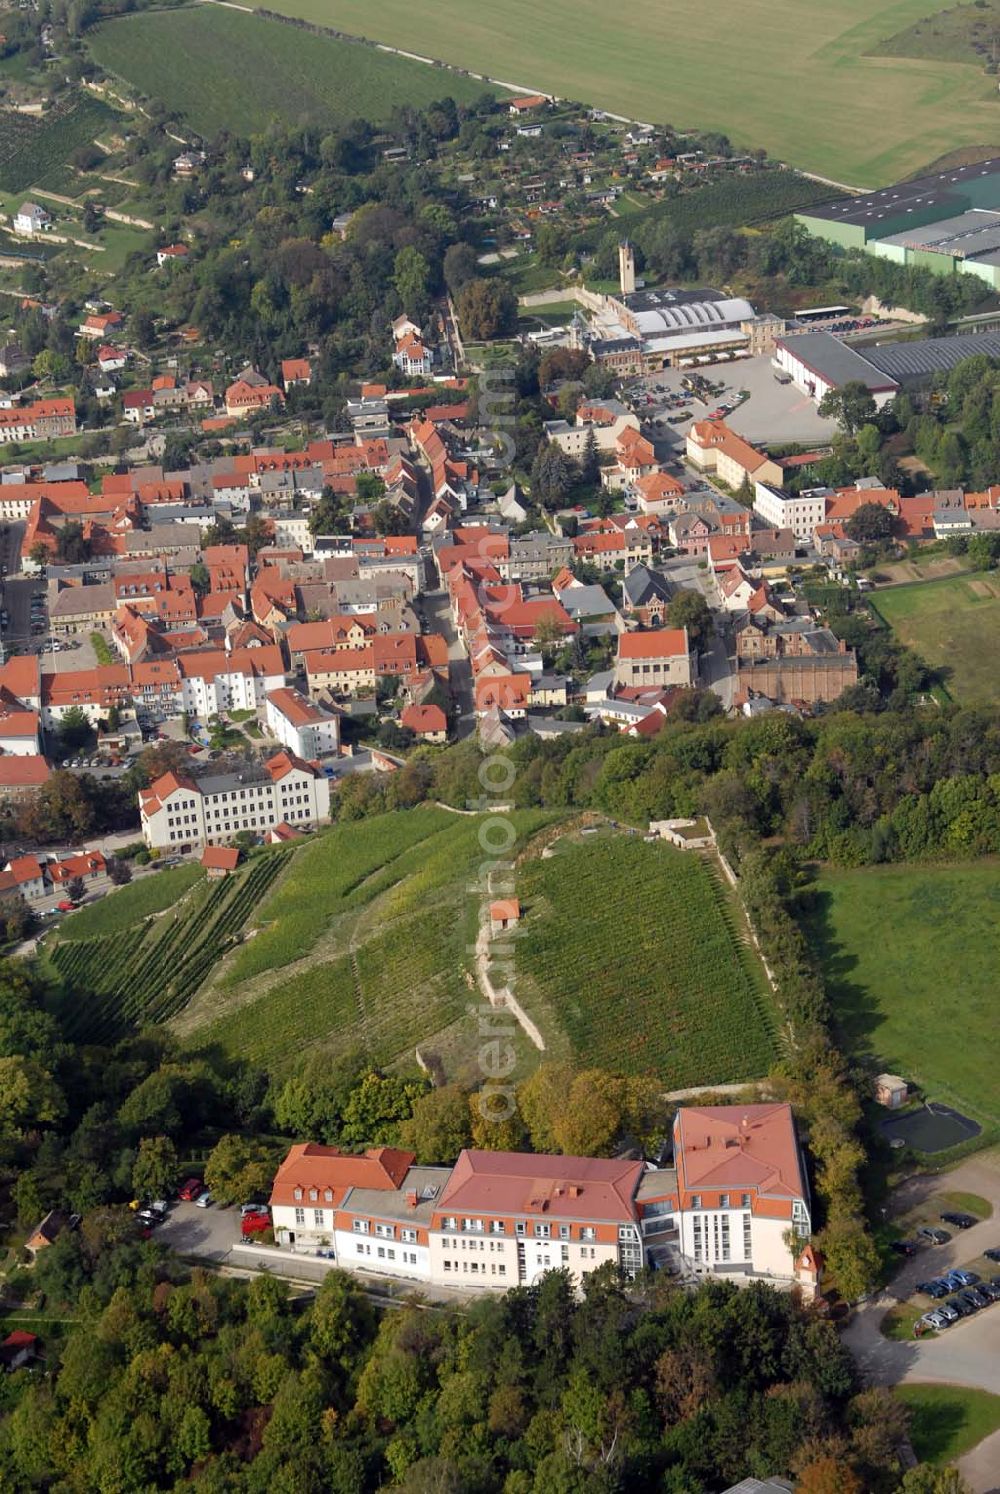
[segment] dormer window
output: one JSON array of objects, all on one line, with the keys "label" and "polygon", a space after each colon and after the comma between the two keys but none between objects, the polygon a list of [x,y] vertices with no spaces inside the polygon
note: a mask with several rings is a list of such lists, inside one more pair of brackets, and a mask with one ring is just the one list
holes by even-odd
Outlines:
[{"label": "dormer window", "polygon": [[319,1194],[317,1188],[313,1187],[310,1190],[310,1200],[314,1202],[318,1199]]},{"label": "dormer window", "polygon": [[303,1195],[303,1190],[300,1186],[296,1186],[293,1191],[293,1197],[298,1200],[302,1199]]},{"label": "dormer window", "polygon": [[329,1203],[333,1201],[333,1190],[329,1187],[325,1189],[324,1195],[325,1201]]}]

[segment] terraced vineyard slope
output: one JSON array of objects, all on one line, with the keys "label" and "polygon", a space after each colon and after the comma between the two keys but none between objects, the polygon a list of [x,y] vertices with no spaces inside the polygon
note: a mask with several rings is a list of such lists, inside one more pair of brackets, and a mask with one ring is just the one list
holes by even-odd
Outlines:
[{"label": "terraced vineyard slope", "polygon": [[[335,827],[298,851],[288,877],[257,913],[258,931],[226,960],[215,978],[174,1025],[195,1045],[208,1040],[280,1073],[295,1066],[305,1050],[337,1054],[360,1048],[379,1066],[414,1072],[417,1049],[450,1077],[475,1078],[480,1038],[473,956],[481,898],[477,874],[486,857],[479,842],[480,820],[428,807]],[[553,816],[525,811],[511,817],[522,848]],[[516,1030],[515,1045],[526,1074],[541,1055]]]},{"label": "terraced vineyard slope", "polygon": [[524,919],[514,943],[518,998],[553,1046],[579,1062],[626,1072],[658,1074],[670,1089],[754,1079],[766,1074],[775,1057],[775,1017],[764,972],[746,936],[738,909],[712,863],[695,854],[616,835],[562,841],[551,858],[527,863],[517,881]]},{"label": "terraced vineyard slope", "polygon": [[[55,998],[69,1035],[74,1041],[109,1043],[142,1026],[167,1020],[182,1010],[283,869],[292,852],[281,848],[260,854],[235,875],[210,883],[202,879],[184,893],[182,884],[174,883],[176,902],[161,918],[141,918],[154,902],[158,884],[146,881],[109,895],[106,901],[80,913],[84,938],[69,919],[61,936],[46,952],[47,963],[58,978]],[[98,931],[87,938],[88,923],[98,923]]]}]

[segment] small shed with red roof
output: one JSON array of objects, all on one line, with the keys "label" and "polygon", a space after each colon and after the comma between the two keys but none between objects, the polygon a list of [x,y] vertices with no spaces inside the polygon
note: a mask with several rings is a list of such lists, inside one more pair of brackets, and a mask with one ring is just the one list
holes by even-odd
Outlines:
[{"label": "small shed with red roof", "polygon": [[235,871],[239,863],[240,853],[238,847],[207,846],[201,855],[201,864],[205,869],[209,878],[217,878],[225,876]]}]

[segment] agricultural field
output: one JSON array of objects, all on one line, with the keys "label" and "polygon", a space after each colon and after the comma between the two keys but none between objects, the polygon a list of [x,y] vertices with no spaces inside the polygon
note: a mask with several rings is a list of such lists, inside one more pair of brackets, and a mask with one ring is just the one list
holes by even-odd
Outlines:
[{"label": "agricultural field", "polygon": [[1000,1045],[995,1019],[996,970],[1000,961],[1000,864],[986,860],[970,864],[889,866],[843,871],[824,870],[817,881],[815,903],[804,920],[807,933],[823,963],[836,1026],[846,1049],[920,1085],[928,1098],[950,1104],[981,1122],[1000,1123],[996,1084]]},{"label": "agricultural field", "polygon": [[162,917],[144,917],[157,909],[153,893],[129,899],[126,893],[108,894],[108,904],[123,896],[126,907],[116,915],[112,907],[102,921],[96,909],[81,910],[82,932],[69,920],[59,939],[45,946],[44,963],[55,982],[53,1000],[69,1037],[76,1042],[111,1042],[144,1026],[168,1020],[184,1008],[295,852],[282,848],[260,854],[235,875],[212,882],[202,879],[174,881],[166,890],[174,895]]},{"label": "agricultural field", "polygon": [[874,607],[902,642],[914,649],[929,665],[942,671],[946,689],[953,699],[964,702],[1000,700],[1000,677],[995,664],[1000,643],[1000,573],[963,573],[942,579],[878,590],[871,597]]},{"label": "agricultural field", "polygon": [[433,68],[343,39],[309,33],[280,21],[206,5],[195,8],[138,14],[109,21],[87,32],[91,53],[102,68],[148,98],[159,100],[205,137],[226,130],[244,134],[264,129],[273,117],[292,125],[315,123],[328,125],[360,117],[386,119],[399,104],[421,107],[450,94],[458,103],[480,97],[487,86],[456,73]]},{"label": "agricultural field", "polygon": [[[564,841],[556,855],[524,866],[517,886],[524,916],[514,947],[518,998],[554,1050],[584,1062],[632,1073],[653,1072],[670,1089],[741,1081],[766,1075],[775,1058],[774,1015],[763,971],[744,936],[735,905],[711,864],[699,856],[632,838],[597,837],[576,843]],[[628,934],[623,938],[623,910],[628,908]]]},{"label": "agricultural field", "polygon": [[118,117],[105,104],[94,98],[82,97],[67,104],[60,104],[42,119],[0,111],[0,190],[18,194],[39,180],[54,168],[63,165],[74,150],[92,139]]},{"label": "agricultural field", "polygon": [[738,84],[728,86],[719,71],[718,48],[706,44],[705,7],[697,0],[638,0],[629,8],[625,33],[621,14],[600,0],[505,0],[496,7],[468,5],[467,0],[439,0],[430,8],[401,0],[267,0],[269,8],[481,72],[525,88],[578,99],[622,115],[684,129],[721,130],[743,147],[764,147],[777,158],[845,184],[872,188],[913,172],[952,148],[1000,143],[1000,112],[995,83],[977,65],[941,67],[933,60],[870,55],[884,40],[941,8],[938,0],[841,0],[805,9],[800,0],[775,0],[765,8],[724,0],[711,11],[712,30],[738,65]]},{"label": "agricultural field", "polygon": [[[234,953],[174,1026],[191,1044],[216,1043],[232,1053],[250,1057],[278,1074],[296,1061],[305,1047],[334,1055],[361,1047],[381,1067],[413,1072],[417,1045],[428,1062],[440,1061],[448,1076],[473,1078],[480,1037],[474,1009],[477,997],[472,964],[480,901],[475,874],[484,858],[477,820],[436,809],[422,808],[335,827],[299,850],[289,874],[256,916],[258,931]],[[552,818],[542,813],[517,813],[512,818],[522,845]]]}]

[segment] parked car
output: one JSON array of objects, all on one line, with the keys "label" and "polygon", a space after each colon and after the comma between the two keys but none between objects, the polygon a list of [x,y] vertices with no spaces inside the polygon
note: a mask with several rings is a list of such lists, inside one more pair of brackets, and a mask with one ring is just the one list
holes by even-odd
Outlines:
[{"label": "parked car", "polygon": [[951,1238],[948,1232],[933,1226],[923,1226],[917,1229],[917,1234],[920,1238],[924,1239],[933,1244],[944,1244],[949,1242]]},{"label": "parked car", "polygon": [[919,1322],[936,1331],[939,1331],[948,1326],[948,1320],[941,1314],[935,1310],[924,1315]]},{"label": "parked car", "polygon": [[987,1249],[983,1252],[984,1256],[988,1259],[995,1262],[1000,1262],[1000,1247],[992,1247]]},{"label": "parked car", "polygon": [[949,1305],[958,1313],[959,1317],[967,1317],[972,1315],[976,1311],[975,1307],[966,1302],[960,1295],[949,1299]]},{"label": "parked car", "polygon": [[961,1211],[946,1211],[939,1216],[942,1221],[953,1225],[957,1228],[964,1230],[972,1227],[980,1221],[975,1216]]},{"label": "parked car", "polygon": [[266,1232],[271,1226],[271,1220],[269,1214],[257,1213],[245,1215],[241,1220],[241,1235],[245,1238]]},{"label": "parked car", "polygon": [[206,1190],[195,1199],[196,1206],[200,1208],[207,1208],[212,1205],[213,1199],[210,1191]]},{"label": "parked car", "polygon": [[991,1303],[1000,1300],[1000,1284],[992,1281],[979,1283],[977,1289]]},{"label": "parked car", "polygon": [[188,1201],[193,1201],[197,1199],[200,1193],[204,1191],[204,1184],[202,1180],[194,1177],[190,1177],[183,1183],[178,1191],[178,1195],[181,1200]]},{"label": "parked car", "polygon": [[249,1202],[241,1205],[240,1212],[243,1218],[259,1214],[264,1214],[269,1216],[270,1212],[269,1204],[263,1203]]},{"label": "parked car", "polygon": [[970,1286],[965,1289],[965,1295],[976,1304],[978,1308],[988,1306],[993,1299],[982,1292],[979,1286]]},{"label": "parked car", "polygon": [[928,1281],[917,1283],[914,1291],[930,1296],[935,1299],[942,1298],[947,1295],[949,1289],[941,1279],[932,1279]]},{"label": "parked car", "polygon": [[905,1257],[910,1257],[916,1254],[918,1247],[916,1241],[906,1240],[899,1240],[890,1243],[890,1249],[894,1252]]},{"label": "parked car", "polygon": [[981,1306],[985,1305],[985,1300],[978,1297],[974,1288],[967,1288],[956,1295],[955,1301],[962,1301],[974,1312],[978,1310]]},{"label": "parked car", "polygon": [[947,1302],[942,1302],[933,1310],[944,1316],[949,1323],[957,1321],[959,1316],[956,1310]]}]

